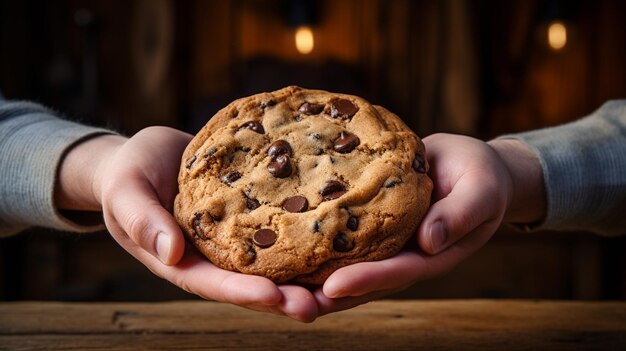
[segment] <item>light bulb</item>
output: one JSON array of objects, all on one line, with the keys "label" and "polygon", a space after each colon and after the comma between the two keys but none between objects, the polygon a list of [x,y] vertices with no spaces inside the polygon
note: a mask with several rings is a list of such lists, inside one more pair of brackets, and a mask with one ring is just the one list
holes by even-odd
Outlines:
[{"label": "light bulb", "polygon": [[556,51],[560,50],[564,48],[567,42],[567,31],[566,27],[564,23],[560,21],[554,21],[549,24],[548,29],[548,42],[551,48]]},{"label": "light bulb", "polygon": [[296,48],[298,52],[305,55],[311,53],[314,47],[314,36],[312,31],[310,27],[306,26],[301,26],[296,29],[295,36],[295,42]]}]

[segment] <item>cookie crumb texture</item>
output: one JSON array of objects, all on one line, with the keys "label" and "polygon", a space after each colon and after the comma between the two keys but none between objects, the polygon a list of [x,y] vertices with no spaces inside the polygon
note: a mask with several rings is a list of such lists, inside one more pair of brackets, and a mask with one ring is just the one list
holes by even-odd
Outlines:
[{"label": "cookie crumb texture", "polygon": [[320,284],[336,269],[356,262],[379,260],[395,255],[415,232],[429,205],[432,183],[426,174],[429,165],[425,162],[423,143],[397,116],[356,96],[304,89],[292,86],[270,93],[264,93],[236,100],[216,114],[190,143],[183,155],[179,177],[179,193],[176,198],[174,213],[188,239],[217,266],[233,271],[264,276],[278,283],[293,280],[304,283]]}]

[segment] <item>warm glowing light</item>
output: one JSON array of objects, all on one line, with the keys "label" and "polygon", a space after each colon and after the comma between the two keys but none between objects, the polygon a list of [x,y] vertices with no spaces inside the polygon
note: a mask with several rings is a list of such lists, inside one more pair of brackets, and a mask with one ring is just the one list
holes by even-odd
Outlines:
[{"label": "warm glowing light", "polygon": [[563,22],[558,21],[554,21],[549,24],[548,31],[548,42],[551,48],[555,50],[560,50],[566,45],[567,41],[567,30]]},{"label": "warm glowing light", "polygon": [[307,54],[311,53],[314,47],[314,38],[313,33],[310,27],[306,26],[301,26],[297,28],[295,35],[295,44],[297,49],[299,53],[303,54]]}]

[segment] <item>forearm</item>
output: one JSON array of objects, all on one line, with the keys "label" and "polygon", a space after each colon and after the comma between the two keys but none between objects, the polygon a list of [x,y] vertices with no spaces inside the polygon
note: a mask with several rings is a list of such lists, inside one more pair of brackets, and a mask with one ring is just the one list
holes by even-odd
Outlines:
[{"label": "forearm", "polygon": [[[539,223],[525,223],[536,224],[536,229],[590,231],[606,235],[619,235],[626,234],[626,217],[623,212],[626,205],[626,100],[608,102],[590,116],[565,125],[505,136],[493,142],[514,143],[525,146],[537,159],[541,169],[544,184],[545,214]],[[530,169],[524,160],[513,156],[516,152],[511,152],[512,156],[504,158],[514,162],[521,162],[517,165],[508,163],[514,173],[513,177],[528,177],[527,181],[537,184],[533,176],[534,167]],[[528,185],[519,187],[530,196],[539,194],[538,188]]]},{"label": "forearm", "polygon": [[102,225],[80,225],[61,215],[55,205],[54,193],[57,170],[63,156],[71,146],[93,136],[113,133],[103,129],[89,127],[57,118],[49,109],[37,104],[26,102],[13,102],[1,101],[0,106],[0,186],[0,236],[13,234],[32,226],[41,226],[81,232],[100,229]]},{"label": "forearm", "polygon": [[84,211],[101,211],[101,204],[99,190],[96,185],[101,183],[100,178],[106,176],[100,170],[107,160],[128,139],[115,135],[100,135],[85,140],[73,146],[67,153],[60,164],[55,185],[54,198],[56,207],[61,210]]},{"label": "forearm", "polygon": [[536,223],[541,221],[545,217],[546,211],[546,196],[544,180],[541,164],[535,153],[529,149],[527,145],[515,139],[498,139],[487,142],[496,152],[507,167],[513,183],[513,193],[508,208],[506,209],[503,221],[511,223]]}]

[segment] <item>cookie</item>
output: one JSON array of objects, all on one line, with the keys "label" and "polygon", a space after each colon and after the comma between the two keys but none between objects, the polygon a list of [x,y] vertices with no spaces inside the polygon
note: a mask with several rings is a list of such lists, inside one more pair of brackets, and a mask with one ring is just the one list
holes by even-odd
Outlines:
[{"label": "cookie", "polygon": [[395,255],[414,234],[429,206],[432,184],[426,173],[428,169],[423,143],[396,115],[359,97],[316,90],[308,90],[292,86],[274,92],[255,95],[237,100],[218,112],[194,138],[184,152],[179,175],[179,192],[175,201],[174,215],[187,237],[210,261],[223,269],[264,276],[278,283],[294,280],[303,283],[321,284],[335,269],[357,262],[379,260]]}]

